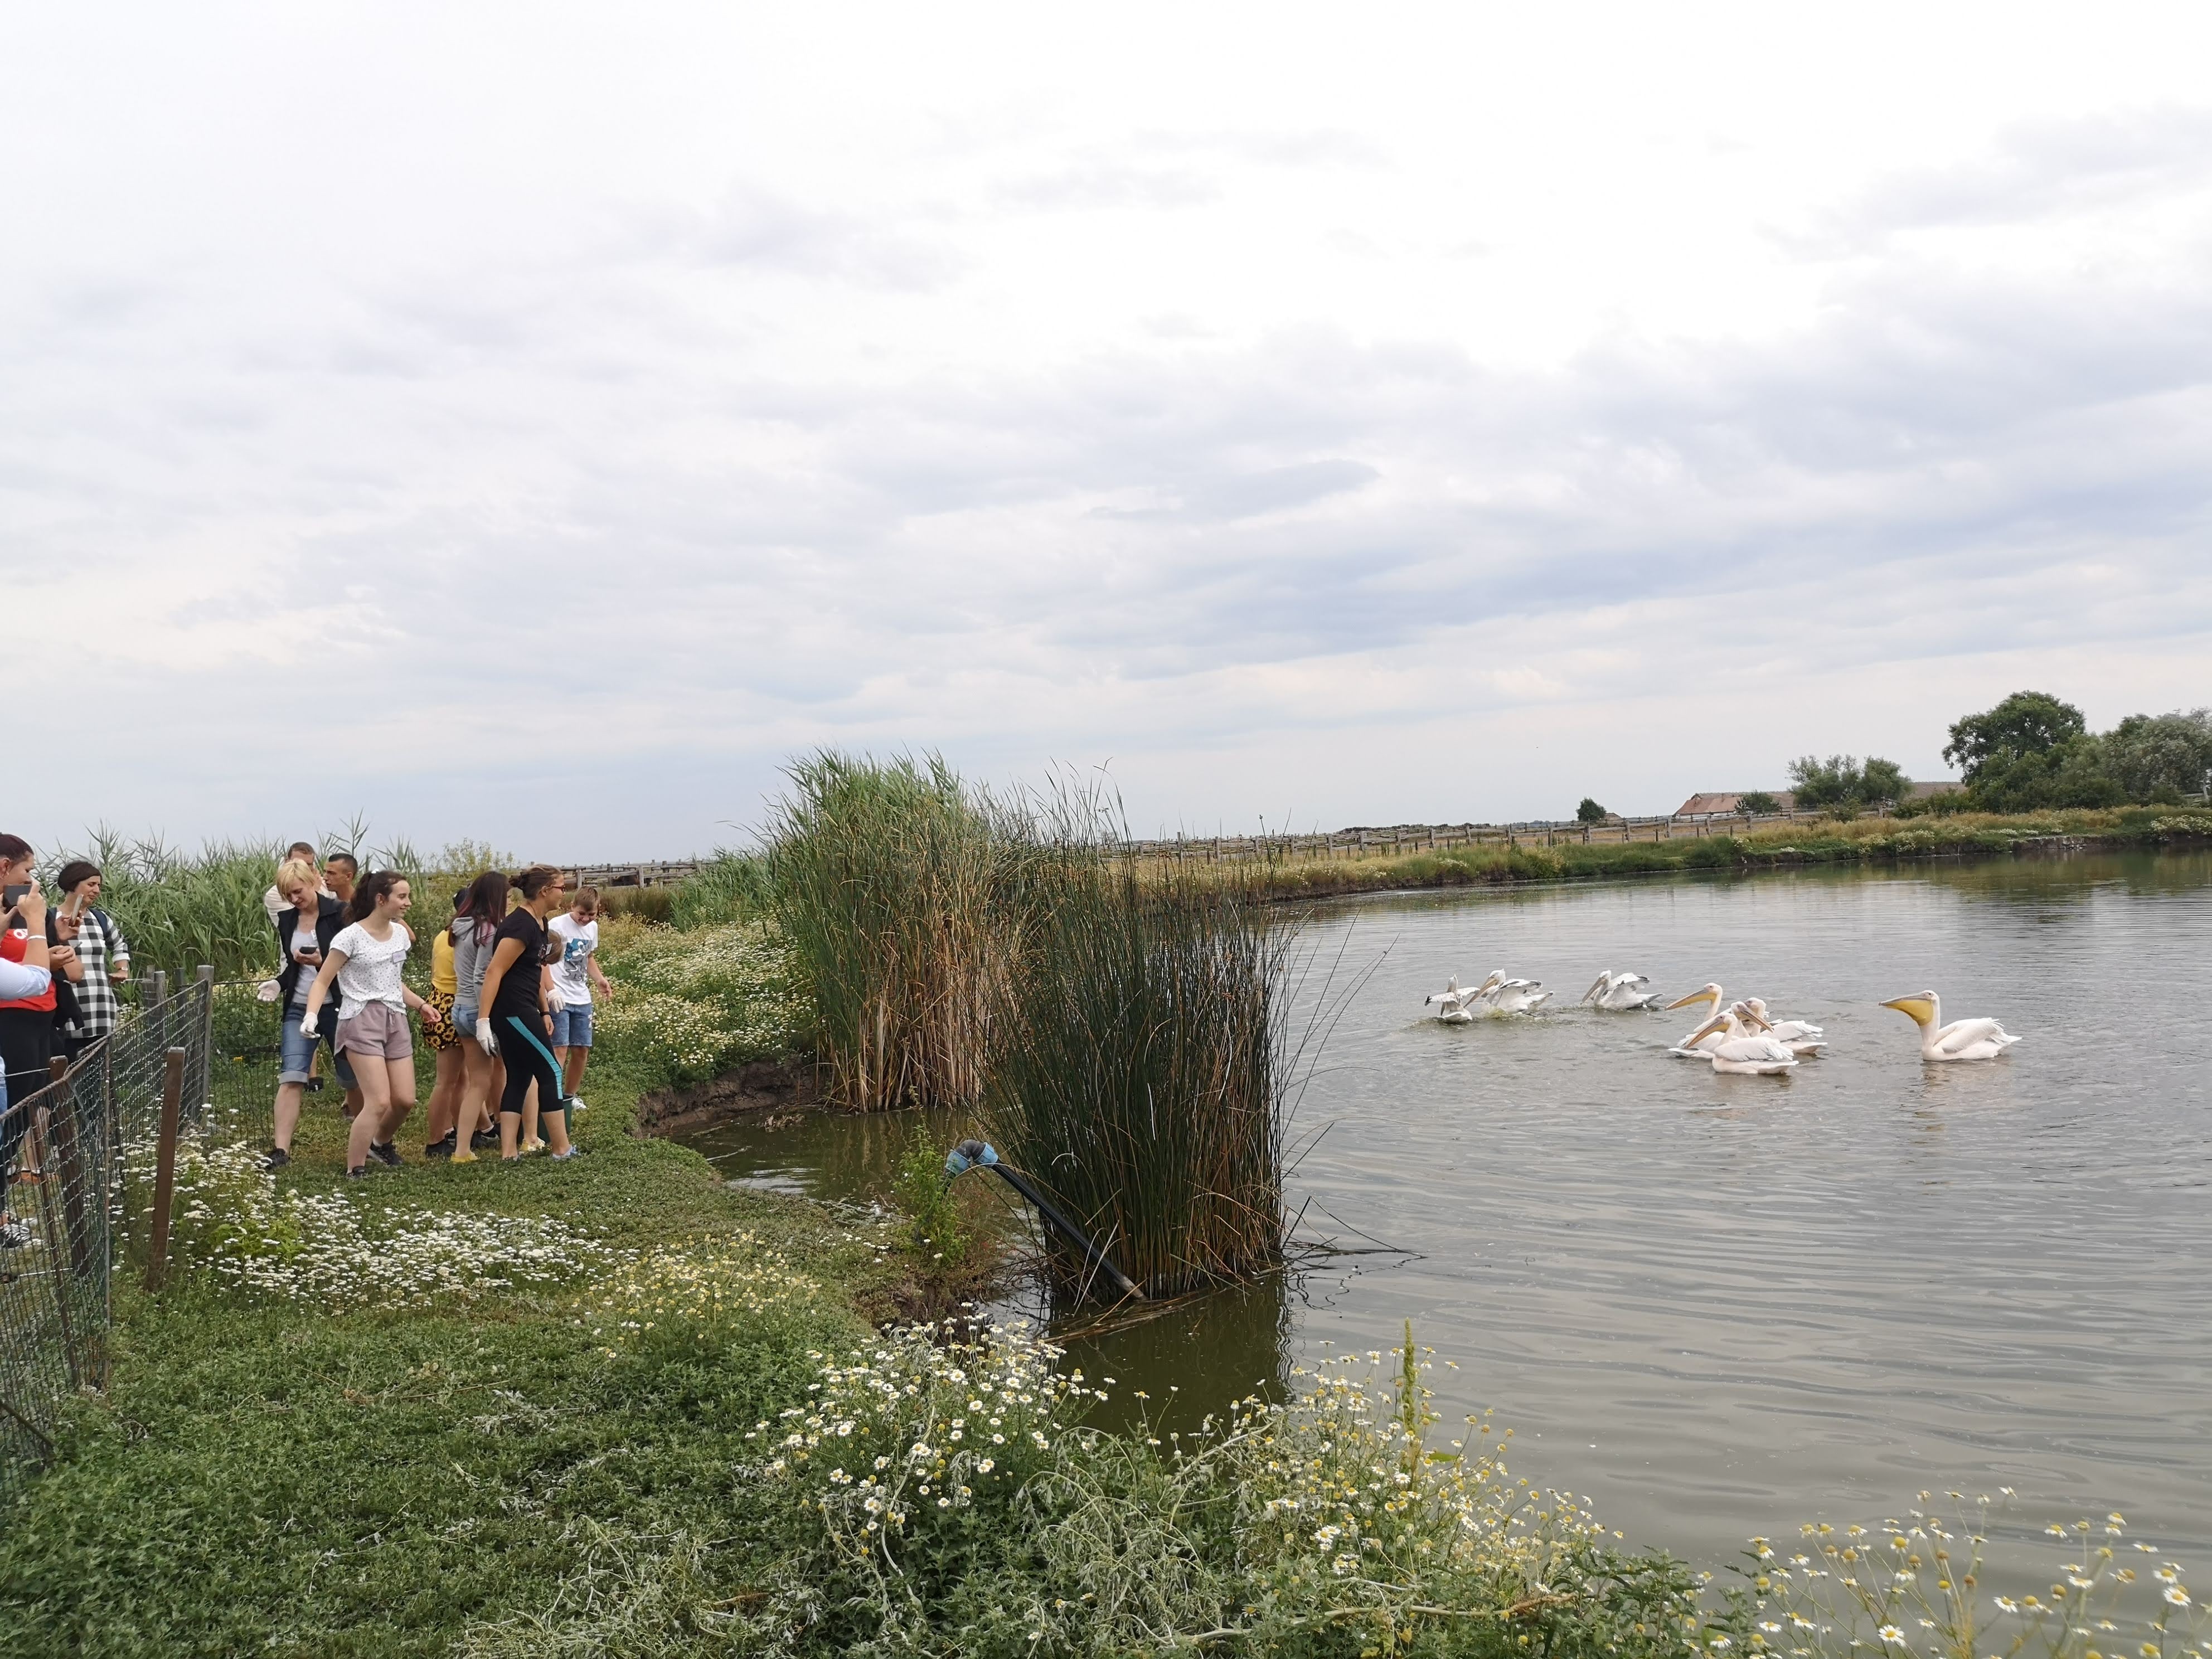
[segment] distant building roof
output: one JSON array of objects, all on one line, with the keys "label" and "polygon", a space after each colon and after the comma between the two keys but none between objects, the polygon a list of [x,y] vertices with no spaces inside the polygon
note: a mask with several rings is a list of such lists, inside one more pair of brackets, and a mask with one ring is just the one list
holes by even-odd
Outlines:
[{"label": "distant building roof", "polygon": [[[1756,791],[1738,791],[1695,793],[1674,811],[1675,817],[1739,814],[1743,796]],[[1911,798],[1918,799],[1958,790],[1962,786],[1952,779],[1914,783],[1911,787]],[[1787,812],[1794,809],[1794,792],[1784,790],[1767,791],[1776,803],[1776,811]]]}]

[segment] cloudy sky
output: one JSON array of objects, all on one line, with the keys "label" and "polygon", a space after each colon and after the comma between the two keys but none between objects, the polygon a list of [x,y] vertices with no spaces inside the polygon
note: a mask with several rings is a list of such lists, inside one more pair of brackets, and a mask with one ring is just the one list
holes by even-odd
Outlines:
[{"label": "cloudy sky", "polygon": [[52,845],[98,822],[181,838],[307,831],[362,812],[377,830],[560,857],[678,855],[739,838],[800,749],[933,749],[991,780],[1107,763],[1139,831],[1566,815],[1586,792],[1619,811],[1667,811],[1692,789],[1778,784],[1794,754],[1871,750],[1933,777],[1948,721],[2026,685],[2077,699],[2094,721],[2212,700],[2212,13],[2197,7],[1355,6],[348,6],[19,8],[0,58],[0,561],[14,718],[5,825]]}]

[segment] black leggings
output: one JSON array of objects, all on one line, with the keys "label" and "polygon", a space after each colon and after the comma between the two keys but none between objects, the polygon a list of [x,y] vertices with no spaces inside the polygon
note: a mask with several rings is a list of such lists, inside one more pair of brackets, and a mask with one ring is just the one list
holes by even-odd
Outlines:
[{"label": "black leggings", "polygon": [[24,1109],[33,1094],[47,1086],[50,1078],[48,1064],[54,1040],[54,1014],[52,1010],[0,1009],[0,1067],[4,1067],[9,1106],[3,1120],[0,1120],[0,1208],[4,1208],[4,1189],[33,1114]]},{"label": "black leggings", "polygon": [[526,1021],[507,1014],[493,1015],[495,1036],[506,1066],[506,1078],[500,1109],[501,1115],[521,1113],[531,1083],[538,1084],[540,1114],[566,1111],[561,1081],[543,1023],[536,1017]]}]

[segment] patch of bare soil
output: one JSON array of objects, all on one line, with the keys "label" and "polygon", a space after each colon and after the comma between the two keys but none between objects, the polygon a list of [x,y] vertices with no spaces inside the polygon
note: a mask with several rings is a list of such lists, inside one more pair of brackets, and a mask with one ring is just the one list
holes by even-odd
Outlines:
[{"label": "patch of bare soil", "polygon": [[688,1133],[742,1116],[810,1109],[822,1098],[817,1068],[811,1058],[750,1062],[703,1083],[649,1091],[639,1097],[635,1132],[641,1135],[668,1136]]}]

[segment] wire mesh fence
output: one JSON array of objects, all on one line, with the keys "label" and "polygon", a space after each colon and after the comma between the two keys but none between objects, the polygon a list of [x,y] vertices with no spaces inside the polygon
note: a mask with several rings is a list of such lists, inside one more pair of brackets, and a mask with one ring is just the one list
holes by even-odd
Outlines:
[{"label": "wire mesh fence", "polygon": [[9,1103],[0,1116],[0,1158],[9,1219],[0,1255],[0,1498],[9,1495],[51,1453],[58,1419],[73,1396],[105,1385],[114,1275],[128,1255],[142,1256],[158,1277],[168,1219],[165,1176],[180,1137],[228,1140],[253,1130],[250,1115],[216,1105],[211,1018],[215,992],[210,970],[173,994],[153,994],[46,1087]]}]

